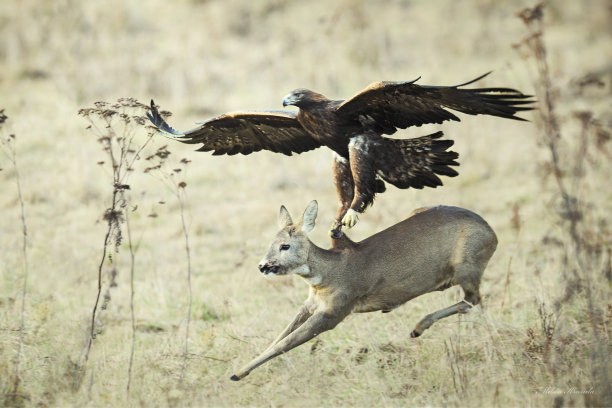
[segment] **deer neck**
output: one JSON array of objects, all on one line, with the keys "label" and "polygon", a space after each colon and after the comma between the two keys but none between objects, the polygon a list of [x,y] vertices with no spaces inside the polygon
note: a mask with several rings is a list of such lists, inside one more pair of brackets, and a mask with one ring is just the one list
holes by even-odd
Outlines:
[{"label": "deer neck", "polygon": [[334,275],[338,272],[338,268],[341,262],[341,253],[324,249],[317,246],[311,242],[307,258],[307,262],[301,267],[297,274],[303,278],[313,287],[325,287]]}]

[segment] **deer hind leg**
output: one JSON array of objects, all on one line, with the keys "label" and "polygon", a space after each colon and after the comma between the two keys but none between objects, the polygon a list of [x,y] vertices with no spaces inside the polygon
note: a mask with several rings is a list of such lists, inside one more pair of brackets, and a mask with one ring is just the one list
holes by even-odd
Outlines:
[{"label": "deer hind leg", "polygon": [[435,322],[443,318],[457,314],[462,314],[466,313],[474,306],[480,303],[480,297],[478,285],[464,285],[461,285],[465,294],[464,300],[446,308],[439,310],[424,317],[416,326],[411,335],[412,338],[418,337]]},{"label": "deer hind leg", "polygon": [[465,293],[464,299],[460,302],[427,315],[418,323],[410,335],[410,337],[418,337],[433,324],[439,320],[458,313],[466,313],[474,306],[480,303],[480,294],[477,286],[466,290],[465,286],[462,286]]},{"label": "deer hind leg", "polygon": [[454,258],[451,281],[461,286],[464,292],[464,300],[456,304],[428,315],[419,322],[411,334],[411,337],[418,337],[435,322],[443,318],[459,313],[466,313],[474,306],[480,303],[481,299],[479,289],[481,278],[489,260],[494,253],[497,243],[497,239],[493,231],[488,228],[487,232],[482,232],[474,240],[467,234],[460,237]]}]

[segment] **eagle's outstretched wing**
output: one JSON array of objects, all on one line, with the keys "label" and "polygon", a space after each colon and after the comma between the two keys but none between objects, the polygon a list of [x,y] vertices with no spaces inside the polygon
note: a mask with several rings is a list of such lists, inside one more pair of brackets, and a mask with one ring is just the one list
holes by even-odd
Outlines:
[{"label": "eagle's outstretched wing", "polygon": [[151,101],[151,112],[147,114],[152,123],[162,132],[175,136],[174,139],[189,144],[203,144],[197,151],[213,151],[213,155],[220,155],[225,154],[232,155],[240,153],[246,155],[263,149],[288,155],[295,153],[300,153],[314,149],[322,145],[306,132],[296,119],[296,114],[290,111],[238,112],[225,114],[205,121],[195,128],[184,132],[177,131],[168,125],[161,116],[153,101]]},{"label": "eagle's outstretched wing", "polygon": [[373,130],[383,134],[393,134],[398,128],[404,129],[410,126],[418,126],[429,123],[441,123],[447,120],[459,121],[459,118],[445,108],[473,115],[484,114],[519,120],[526,120],[514,115],[518,112],[533,109],[531,96],[509,88],[487,88],[465,89],[460,88],[484,78],[488,73],[464,84],[452,86],[423,86],[414,84],[420,78],[407,82],[390,82],[386,81],[374,83],[358,94],[339,105],[336,111],[339,116],[361,121]]}]

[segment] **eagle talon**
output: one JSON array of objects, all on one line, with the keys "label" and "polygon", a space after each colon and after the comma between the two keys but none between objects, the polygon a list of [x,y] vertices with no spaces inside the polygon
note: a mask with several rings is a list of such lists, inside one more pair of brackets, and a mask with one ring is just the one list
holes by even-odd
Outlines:
[{"label": "eagle talon", "polygon": [[351,228],[356,225],[356,224],[358,220],[358,213],[353,209],[349,209],[345,215],[342,220],[342,225],[346,226],[347,228]]},{"label": "eagle talon", "polygon": [[342,237],[344,235],[339,226],[336,228],[332,228],[329,233],[330,233],[330,237],[333,239],[338,239]]}]

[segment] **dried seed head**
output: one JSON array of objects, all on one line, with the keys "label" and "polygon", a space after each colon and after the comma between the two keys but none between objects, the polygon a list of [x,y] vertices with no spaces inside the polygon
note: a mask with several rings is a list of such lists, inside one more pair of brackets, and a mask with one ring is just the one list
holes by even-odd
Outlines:
[{"label": "dried seed head", "polygon": [[516,14],[525,22],[523,23],[528,24],[534,21],[538,21],[542,19],[543,15],[543,11],[544,3],[539,3],[532,8],[526,8]]},{"label": "dried seed head", "polygon": [[160,147],[155,154],[155,156],[159,157],[161,159],[165,159],[172,153],[167,149],[167,145],[163,145],[165,146]]},{"label": "dried seed head", "polygon": [[78,114],[82,116],[87,117],[92,113],[96,111],[95,109],[91,108],[81,108],[83,109],[79,109]]},{"label": "dried seed head", "polygon": [[120,190],[129,190],[130,188],[131,187],[127,184],[116,184],[114,185],[115,189]]},{"label": "dried seed head", "polygon": [[573,113],[576,118],[583,122],[583,124],[586,124],[592,120],[593,114],[591,111],[576,111]]},{"label": "dried seed head", "polygon": [[103,218],[104,220],[110,223],[114,223],[123,222],[123,216],[122,211],[113,210],[110,208],[105,211]]}]

